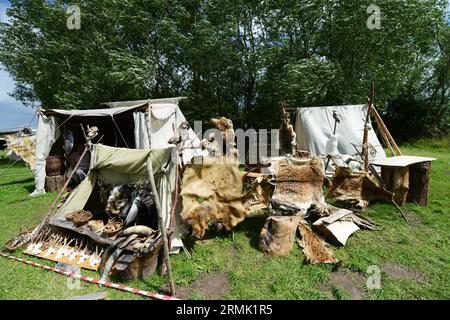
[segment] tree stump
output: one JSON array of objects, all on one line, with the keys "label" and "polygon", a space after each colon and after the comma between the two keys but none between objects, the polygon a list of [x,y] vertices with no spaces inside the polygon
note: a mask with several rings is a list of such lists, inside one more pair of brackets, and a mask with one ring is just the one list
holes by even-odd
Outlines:
[{"label": "tree stump", "polygon": [[405,167],[382,167],[381,174],[383,180],[386,184],[386,189],[394,193],[394,200],[400,207],[406,203],[409,189],[409,167],[407,166]]},{"label": "tree stump", "polygon": [[407,200],[409,202],[425,206],[428,206],[429,180],[430,170],[431,166],[431,162],[423,162],[409,166],[409,188]]},{"label": "tree stump", "polygon": [[55,175],[57,176],[46,176],[45,183],[45,188],[46,192],[59,192],[63,188],[65,181],[65,180],[64,176],[60,175]]}]

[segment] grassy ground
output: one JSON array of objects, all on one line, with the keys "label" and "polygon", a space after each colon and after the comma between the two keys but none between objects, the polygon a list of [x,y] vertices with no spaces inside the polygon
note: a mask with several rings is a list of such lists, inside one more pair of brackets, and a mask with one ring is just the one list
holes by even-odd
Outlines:
[{"label": "grassy ground", "polygon": [[[430,198],[428,208],[408,204],[404,210],[413,211],[414,226],[406,223],[392,205],[373,203],[365,213],[384,228],[380,231],[359,231],[350,237],[345,247],[332,249],[343,264],[337,271],[326,265],[314,266],[305,264],[303,254],[296,244],[290,256],[280,258],[268,257],[260,253],[257,246],[258,236],[265,218],[262,214],[250,217],[238,226],[234,234],[234,241],[229,233],[219,233],[210,241],[193,244],[190,258],[183,252],[172,258],[175,281],[180,288],[193,287],[199,290],[191,290],[188,297],[194,299],[206,298],[201,286],[191,286],[202,273],[210,274],[212,286],[215,274],[226,274],[229,280],[229,287],[222,297],[226,299],[347,299],[353,297],[352,289],[357,288],[364,299],[450,299],[450,162],[449,144],[435,141],[431,143],[422,142],[402,147],[403,154],[438,157],[432,166]],[[2,243],[23,229],[37,224],[46,213],[55,193],[33,199],[28,196],[34,185],[31,173],[21,163],[8,168],[8,160],[0,160],[0,242]],[[0,299],[63,299],[73,296],[106,290],[95,285],[81,283],[82,289],[69,289],[65,277],[0,257]],[[154,274],[150,279],[143,281],[134,281],[128,284],[145,290],[156,291],[166,285],[166,279]],[[369,267],[375,265],[381,269],[381,289],[370,290],[365,286]],[[140,299],[138,296],[107,289],[110,299]],[[55,265],[49,261],[37,259],[15,252],[17,256],[49,265]],[[83,270],[83,274],[97,277],[96,273]],[[349,279],[359,279],[351,285]]]}]

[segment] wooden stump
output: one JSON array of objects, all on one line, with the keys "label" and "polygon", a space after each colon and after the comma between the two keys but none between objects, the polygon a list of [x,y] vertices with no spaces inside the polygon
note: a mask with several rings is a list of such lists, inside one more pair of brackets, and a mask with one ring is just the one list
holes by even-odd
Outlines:
[{"label": "wooden stump", "polygon": [[45,185],[45,190],[48,192],[59,192],[63,188],[65,181],[65,180],[64,176],[60,175],[55,175],[57,176],[46,176]]},{"label": "wooden stump", "polygon": [[421,205],[426,206],[428,205],[429,181],[430,170],[431,166],[431,162],[424,162],[420,163],[414,164],[409,167],[409,189],[408,194],[407,201],[410,202]]},{"label": "wooden stump", "polygon": [[400,206],[406,204],[409,187],[409,167],[407,166],[405,167],[382,167],[381,175],[383,180],[386,184],[386,189],[394,193],[394,201]]}]

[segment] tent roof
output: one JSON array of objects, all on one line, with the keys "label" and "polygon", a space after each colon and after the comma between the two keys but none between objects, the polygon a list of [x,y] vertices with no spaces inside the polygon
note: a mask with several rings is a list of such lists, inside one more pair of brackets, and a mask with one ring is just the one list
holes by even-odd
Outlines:
[{"label": "tent roof", "polygon": [[130,111],[146,107],[146,105],[143,104],[139,105],[124,107],[113,108],[97,109],[75,110],[52,109],[42,110],[40,111],[46,115],[58,115],[65,116],[88,117],[109,117],[120,114]]},{"label": "tent roof", "polygon": [[152,99],[131,101],[115,102],[110,102],[101,104],[104,106],[108,106],[108,108],[96,109],[75,110],[53,109],[41,109],[40,111],[44,114],[49,116],[54,115],[82,117],[109,117],[113,116],[130,111],[147,108],[148,102],[152,104],[153,108],[157,109],[160,105],[162,109],[168,105],[166,104],[173,104],[177,105],[178,101],[186,99],[186,97],[174,97],[176,98]]}]

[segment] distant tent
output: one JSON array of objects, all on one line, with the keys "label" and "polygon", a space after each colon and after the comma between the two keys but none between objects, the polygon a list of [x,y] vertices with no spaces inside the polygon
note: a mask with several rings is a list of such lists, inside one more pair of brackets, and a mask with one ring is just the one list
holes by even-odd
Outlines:
[{"label": "distant tent", "polygon": [[[340,154],[347,155],[354,155],[356,152],[352,143],[358,146],[362,145],[364,122],[367,112],[367,105],[363,104],[359,105],[329,106],[319,107],[297,108],[295,129],[298,144],[300,149],[308,151],[313,155],[327,155],[326,146],[333,132],[334,124],[333,111],[337,111],[341,118],[341,122],[337,126],[336,134],[338,135],[338,150]],[[377,136],[373,130],[369,130],[368,141],[377,153],[368,156],[370,161],[387,158],[384,150]],[[361,147],[358,147],[359,151],[361,151]]]},{"label": "distant tent", "polygon": [[8,149],[7,156],[11,161],[17,161],[22,160],[28,165],[31,170],[34,170],[35,164],[35,153],[36,133],[31,131],[22,131],[16,134],[8,135],[5,138],[6,148]]},{"label": "distant tent", "polygon": [[[103,136],[101,143],[108,146],[142,149],[158,149],[172,147],[167,141],[174,136],[174,129],[186,120],[178,105],[179,98],[163,99],[107,103],[110,108],[102,109],[76,110],[43,109],[39,110],[36,142],[35,165],[34,173],[35,179],[35,190],[33,194],[40,194],[44,192],[46,172],[45,167],[48,156],[62,152],[62,144],[57,142],[65,127],[75,132],[77,136],[82,137],[81,124],[99,127],[99,138]],[[196,146],[201,142],[190,128],[188,137],[193,140]],[[152,105],[151,128],[148,128],[148,104]],[[188,158],[195,154],[195,149],[184,152],[183,156]]]}]

